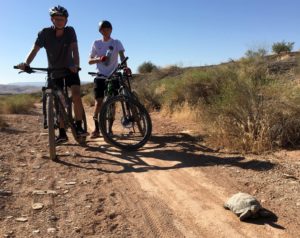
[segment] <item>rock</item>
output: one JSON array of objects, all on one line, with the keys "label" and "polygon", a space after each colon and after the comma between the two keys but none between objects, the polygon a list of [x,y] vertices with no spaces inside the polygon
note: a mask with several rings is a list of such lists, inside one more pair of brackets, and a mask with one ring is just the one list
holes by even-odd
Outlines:
[{"label": "rock", "polygon": [[77,183],[74,181],[70,182],[66,182],[65,185],[75,185]]},{"label": "rock", "polygon": [[37,210],[39,210],[43,208],[45,206],[41,203],[36,203],[32,204],[32,209]]},{"label": "rock", "polygon": [[47,231],[47,233],[55,233],[56,232],[56,228],[48,228]]},{"label": "rock", "polygon": [[14,219],[19,222],[27,222],[28,220],[28,218],[24,217],[21,217]]},{"label": "rock", "polygon": [[49,218],[49,220],[53,221],[57,221],[59,218],[53,215],[52,214]]},{"label": "rock", "polygon": [[12,194],[12,192],[8,190],[0,190],[0,196],[11,196]]},{"label": "rock", "polygon": [[31,193],[34,195],[43,195],[48,194],[57,195],[57,192],[53,190],[35,190]]},{"label": "rock", "polygon": [[284,177],[288,179],[292,179],[296,180],[298,179],[294,176],[289,174],[283,174]]},{"label": "rock", "polygon": [[38,230],[33,230],[33,233],[36,234],[40,233],[40,230],[36,229]]}]

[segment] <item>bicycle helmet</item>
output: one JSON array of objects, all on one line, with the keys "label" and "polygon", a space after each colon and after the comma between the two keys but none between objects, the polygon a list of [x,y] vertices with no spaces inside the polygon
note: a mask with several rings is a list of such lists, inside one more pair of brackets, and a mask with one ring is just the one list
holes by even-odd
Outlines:
[{"label": "bicycle helmet", "polygon": [[104,21],[100,21],[99,24],[99,30],[100,32],[101,28],[111,28],[112,30],[112,26],[110,22],[106,20],[102,20]]},{"label": "bicycle helmet", "polygon": [[69,15],[67,9],[66,9],[63,7],[59,5],[54,7],[53,6],[50,10],[49,8],[49,13],[51,17],[56,16],[65,16],[67,19]]}]

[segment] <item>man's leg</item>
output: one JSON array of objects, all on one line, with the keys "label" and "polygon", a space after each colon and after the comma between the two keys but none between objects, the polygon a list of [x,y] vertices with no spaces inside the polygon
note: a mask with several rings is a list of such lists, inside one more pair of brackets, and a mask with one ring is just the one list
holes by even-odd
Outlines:
[{"label": "man's leg", "polygon": [[[56,138],[56,144],[59,144],[68,141],[68,139],[65,128],[63,117],[64,116],[60,114],[58,115],[59,123],[59,134]],[[57,78],[59,79],[54,79],[54,82],[59,89],[62,90],[63,88],[63,79],[61,78]]]},{"label": "man's leg", "polygon": [[82,121],[83,107],[83,106],[80,93],[80,86],[78,85],[72,85],[71,88],[72,98],[74,106],[75,120],[78,121]]}]

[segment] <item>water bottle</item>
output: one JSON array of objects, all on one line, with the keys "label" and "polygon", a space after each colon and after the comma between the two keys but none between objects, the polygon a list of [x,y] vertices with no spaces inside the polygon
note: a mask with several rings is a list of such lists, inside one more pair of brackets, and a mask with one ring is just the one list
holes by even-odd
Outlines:
[{"label": "water bottle", "polygon": [[109,46],[109,47],[106,52],[106,55],[104,55],[108,58],[107,59],[105,62],[106,65],[109,65],[111,56],[114,48],[112,47],[114,46]]}]

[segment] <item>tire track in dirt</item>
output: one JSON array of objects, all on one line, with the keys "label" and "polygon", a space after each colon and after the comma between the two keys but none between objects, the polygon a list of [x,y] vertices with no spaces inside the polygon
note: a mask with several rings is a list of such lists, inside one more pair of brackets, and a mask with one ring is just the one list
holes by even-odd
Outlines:
[{"label": "tire track in dirt", "polygon": [[[141,152],[137,152],[136,156],[129,155],[128,157],[138,158],[139,163],[131,165],[132,173],[148,199],[143,198],[143,203],[136,204],[137,209],[146,211],[145,216],[147,223],[151,230],[151,234],[155,234],[155,237],[247,237],[267,238],[270,237],[289,237],[285,232],[266,225],[258,227],[257,225],[249,223],[241,223],[236,216],[224,209],[222,205],[230,195],[228,191],[206,177],[205,173],[201,171],[201,167],[195,168],[192,167],[188,168],[175,168],[180,163],[178,158],[172,158],[172,153],[167,153],[170,151],[185,151],[180,147],[180,143],[174,143],[166,141],[163,147],[154,150],[157,144],[149,142]],[[201,159],[201,151],[193,152],[195,157]],[[167,219],[170,221],[166,223],[162,222]],[[123,153],[125,160],[127,153]],[[135,170],[140,171],[144,172],[135,172]],[[155,136],[163,136],[156,134]]]},{"label": "tire track in dirt", "polygon": [[[2,141],[0,154],[1,172],[1,189],[12,191],[12,195],[1,199],[4,205],[1,209],[0,218],[0,234],[9,237],[85,237],[220,237],[288,237],[287,233],[283,230],[276,229],[266,224],[260,225],[249,223],[241,223],[236,216],[222,208],[222,204],[232,191],[219,185],[218,180],[214,180],[210,174],[213,170],[211,166],[223,158],[204,152],[204,148],[189,137],[180,133],[167,134],[171,131],[180,131],[176,125],[164,121],[159,117],[153,116],[154,134],[149,143],[139,151],[133,152],[126,152],[120,151],[107,144],[101,139],[89,140],[86,147],[81,147],[70,138],[70,142],[58,147],[59,161],[55,163],[48,158],[47,135],[41,127],[41,115],[27,116],[9,116],[11,122],[9,131],[0,132],[0,137]],[[54,190],[56,194],[33,195],[34,190]],[[32,203],[44,203],[44,208],[40,210],[32,210]],[[22,223],[14,220],[21,216],[27,217],[29,221]],[[91,131],[93,122],[89,113],[89,126]],[[55,228],[54,233],[48,232],[48,228]],[[223,180],[230,181],[231,177],[227,176]],[[37,229],[39,234],[33,234]],[[169,128],[160,128],[164,126]]]}]

